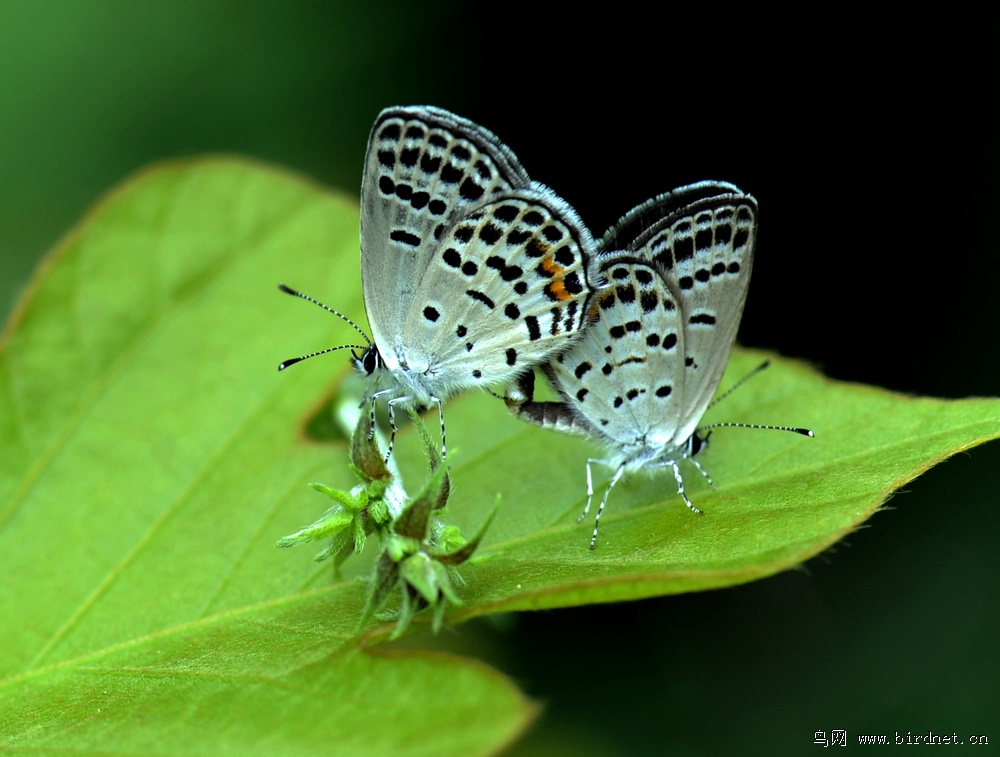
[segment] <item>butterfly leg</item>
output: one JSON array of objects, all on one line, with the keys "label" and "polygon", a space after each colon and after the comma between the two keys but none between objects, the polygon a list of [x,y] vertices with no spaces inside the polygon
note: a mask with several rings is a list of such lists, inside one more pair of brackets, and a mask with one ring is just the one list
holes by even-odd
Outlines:
[{"label": "butterfly leg", "polygon": [[708,473],[700,463],[692,457],[686,458],[693,464],[710,485],[712,489],[716,489],[714,482]]},{"label": "butterfly leg", "polygon": [[[393,448],[395,436],[397,429],[394,410],[397,403],[406,402],[413,399],[408,396],[395,397],[387,402],[388,417],[390,428],[390,436],[384,462],[387,464]],[[375,394],[376,397],[382,394],[389,393],[394,390],[384,390]]]},{"label": "butterfly leg", "polygon": [[[605,508],[610,492],[619,480],[624,472],[624,465],[617,468],[617,470],[608,485],[598,509],[595,519],[595,524],[590,545],[591,550],[595,549],[597,538],[600,518]],[[588,474],[589,472],[589,463],[588,465]]]},{"label": "butterfly leg", "polygon": [[446,456],[446,433],[442,402],[438,397],[432,396],[430,398],[437,406],[439,414],[441,438],[441,452],[442,460],[445,460]]},{"label": "butterfly leg", "polygon": [[590,509],[593,495],[592,470],[591,468],[592,464],[604,464],[604,461],[593,459],[588,459],[586,468],[587,474],[587,500],[584,510],[576,520],[576,524],[582,522],[588,514]]},{"label": "butterfly leg", "polygon": [[376,392],[371,396],[370,407],[370,420],[368,436],[368,440],[370,441],[374,438],[376,426],[376,402],[378,398],[386,394],[391,394],[393,389]]},{"label": "butterfly leg", "polygon": [[[587,460],[587,501],[584,509],[580,516],[575,520],[578,523],[582,522],[588,514],[590,509],[594,491],[593,488],[592,470],[591,466],[594,464],[612,467],[611,463],[605,460],[595,459],[592,458]],[[619,470],[615,477],[614,482],[610,485],[612,486],[616,483],[621,474],[621,470]],[[556,404],[554,403],[544,403],[547,404]]]},{"label": "butterfly leg", "polygon": [[[390,429],[390,435],[385,460],[387,464],[393,448],[397,426],[395,420],[395,406],[400,403],[407,403],[412,402],[414,398],[410,396],[401,396],[390,399],[387,403],[388,417]],[[431,401],[435,403],[438,409],[441,427],[442,449],[442,459],[444,459],[446,452],[445,427],[443,413],[443,403],[438,397],[430,396]],[[372,406],[372,427],[374,430],[375,398],[384,394],[393,393],[393,389],[379,391],[373,395]]]},{"label": "butterfly leg", "polygon": [[[670,464],[674,473],[678,488],[678,493],[691,511],[696,514],[703,514],[703,512],[692,504],[685,492],[682,476],[677,462],[671,460]],[[697,467],[704,472],[700,465]]]}]

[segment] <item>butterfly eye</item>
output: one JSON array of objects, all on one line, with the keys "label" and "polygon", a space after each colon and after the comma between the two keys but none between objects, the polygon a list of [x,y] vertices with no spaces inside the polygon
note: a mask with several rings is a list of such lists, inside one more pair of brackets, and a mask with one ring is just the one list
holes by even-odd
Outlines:
[{"label": "butterfly eye", "polygon": [[371,346],[365,350],[360,359],[361,364],[366,374],[371,375],[377,370],[381,362],[379,354],[375,346]]},{"label": "butterfly eye", "polygon": [[692,434],[688,441],[688,455],[693,457],[706,448],[707,448],[711,431],[703,438],[696,432]]}]

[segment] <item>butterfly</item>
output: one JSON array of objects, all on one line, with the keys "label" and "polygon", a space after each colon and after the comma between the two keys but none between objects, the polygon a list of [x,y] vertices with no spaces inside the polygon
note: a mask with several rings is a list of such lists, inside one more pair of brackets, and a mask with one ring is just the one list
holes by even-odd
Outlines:
[{"label": "butterfly", "polygon": [[[491,132],[473,122],[434,106],[391,107],[380,112],[370,133],[361,190],[361,273],[364,302],[373,338],[364,346],[352,345],[354,366],[367,377],[372,416],[377,398],[387,398],[391,430],[388,458],[395,434],[394,409],[437,407],[441,419],[442,455],[446,452],[443,401],[471,388],[515,385],[521,375],[563,350],[587,323],[587,302],[593,289],[588,279],[588,263],[597,250],[593,238],[572,207],[543,184],[530,180],[512,151]],[[330,350],[283,362],[280,368]],[[282,291],[311,299],[285,286]]]},{"label": "butterfly", "polygon": [[[591,548],[596,546],[599,521],[611,490],[625,472],[671,468],[682,500],[694,513],[700,513],[685,493],[679,462],[687,459],[712,483],[707,473],[693,457],[708,443],[697,428],[722,379],[742,314],[752,266],[757,224],[756,199],[725,182],[700,182],[654,198],[629,211],[599,242],[594,278],[604,282],[590,308],[590,323],[582,337],[543,367],[562,402],[509,401],[512,411],[527,422],[593,438],[609,449],[607,459],[587,461],[588,498],[581,521],[589,511],[593,494],[591,465],[604,464],[614,470],[596,516]],[[531,377],[525,377],[514,397],[531,397]],[[810,430],[781,428],[812,436]]]}]

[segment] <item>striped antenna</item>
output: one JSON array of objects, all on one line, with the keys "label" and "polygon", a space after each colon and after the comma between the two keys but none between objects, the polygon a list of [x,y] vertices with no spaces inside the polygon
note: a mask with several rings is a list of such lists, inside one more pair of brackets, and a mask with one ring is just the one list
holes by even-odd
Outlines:
[{"label": "striped antenna", "polygon": [[352,320],[342,313],[305,294],[291,288],[282,283],[278,287],[282,292],[305,300],[314,304],[335,315],[350,324],[366,341],[366,345],[343,345],[326,349],[283,361],[277,369],[281,371],[298,362],[341,349],[364,350],[371,346],[371,341],[362,329]]},{"label": "striped antenna", "polygon": [[[768,430],[778,430],[792,432],[811,437],[815,436],[811,430],[802,428],[768,425],[750,424],[734,422],[720,422],[697,428],[698,433],[721,427],[732,427]],[[710,408],[730,395],[747,381],[770,366],[770,360],[767,359],[740,379],[725,392],[714,399],[708,406]]]}]

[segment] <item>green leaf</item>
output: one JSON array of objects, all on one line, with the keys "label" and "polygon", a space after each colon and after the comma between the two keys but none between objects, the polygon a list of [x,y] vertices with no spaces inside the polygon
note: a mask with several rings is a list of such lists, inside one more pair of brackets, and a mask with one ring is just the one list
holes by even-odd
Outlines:
[{"label": "green leaf", "polygon": [[244,162],[214,160],[160,167],[146,172],[105,199],[48,259],[4,334],[0,359],[0,546],[6,575],[0,586],[0,748],[87,753],[486,754],[516,737],[534,717],[535,709],[508,680],[475,662],[414,652],[389,655],[360,648],[356,630],[367,589],[360,579],[334,582],[332,568],[315,568],[309,550],[275,550],[275,540],[312,521],[330,503],[306,486],[315,479],[346,489],[356,482],[347,465],[346,442],[323,446],[303,438],[305,422],[345,362],[331,359],[278,374],[280,359],[351,338],[342,324],[277,292],[281,280],[329,295],[345,310],[359,312],[357,207],[287,173]]},{"label": "green leaf", "polygon": [[[698,458],[719,487],[713,492],[692,467],[682,465],[689,497],[706,514],[696,517],[680,501],[670,471],[655,477],[640,475],[618,485],[611,494],[595,551],[587,549],[593,522],[575,524],[586,497],[585,458],[596,454],[587,442],[558,442],[539,428],[516,429],[486,453],[462,455],[476,462],[453,469],[455,513],[467,494],[466,482],[474,480],[481,495],[472,507],[483,513],[491,491],[502,491],[504,505],[473,560],[462,571],[468,582],[464,608],[449,616],[452,620],[490,612],[547,608],[632,599],[734,585],[788,569],[827,549],[867,520],[894,491],[946,457],[1000,436],[1000,399],[949,401],[898,396],[879,389],[830,381],[800,363],[781,360],[708,413],[705,420],[804,426],[815,431],[815,439],[777,431],[721,428],[713,434],[711,447]],[[740,350],[731,359],[724,387],[756,366],[764,355]],[[452,430],[454,413],[448,414],[449,436],[475,439],[474,426]],[[510,482],[510,470],[531,471],[519,483]],[[503,551],[497,559],[485,560],[494,549]],[[602,492],[607,475],[594,488]],[[501,421],[485,420],[486,428]]]},{"label": "green leaf", "polygon": [[[278,281],[303,290],[364,323],[359,276],[356,204],[288,174],[246,162],[218,159],[162,166],[144,173],[101,202],[45,263],[0,341],[0,547],[7,579],[0,583],[0,746],[24,750],[145,753],[491,753],[521,734],[536,710],[502,675],[469,660],[370,646],[396,627],[390,621],[357,635],[375,551],[343,562],[341,581],[306,549],[277,550],[275,540],[316,521],[330,503],[307,487],[314,480],[344,491],[355,485],[343,425],[322,408],[356,408],[362,392],[341,352],[277,373],[281,359],[356,340],[347,324],[276,291]],[[706,514],[694,517],[681,503],[671,474],[624,479],[612,492],[596,550],[588,549],[591,523],[574,523],[585,501],[585,459],[601,455],[591,443],[522,424],[487,394],[458,396],[445,409],[450,444],[461,450],[448,474],[451,491],[445,518],[472,534],[500,506],[474,557],[460,568],[465,581],[446,623],[493,612],[605,602],[731,585],[778,572],[818,554],[864,522],[893,491],[941,459],[1000,435],[998,400],[936,401],[832,382],[803,365],[779,361],[712,410],[706,420],[809,426],[816,439],[772,431],[718,429],[700,460],[718,485],[714,492],[689,465],[682,465],[689,496]],[[412,494],[429,476],[421,441],[408,425],[399,432],[393,456]],[[757,364],[763,355],[736,351],[723,389]],[[427,627],[433,619],[424,612],[412,627]],[[322,427],[326,441],[309,436]]]}]

